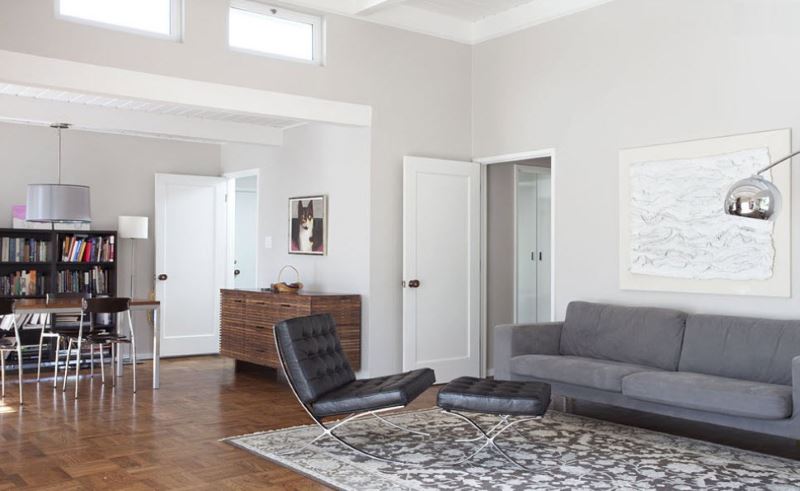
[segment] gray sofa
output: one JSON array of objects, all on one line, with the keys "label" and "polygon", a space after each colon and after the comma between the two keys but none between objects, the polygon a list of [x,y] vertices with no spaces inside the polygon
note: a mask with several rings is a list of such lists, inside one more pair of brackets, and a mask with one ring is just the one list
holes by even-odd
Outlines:
[{"label": "gray sofa", "polygon": [[530,325],[508,325],[495,327],[493,353],[496,379],[545,381],[553,385],[553,392],[564,396],[800,440],[800,321],[784,321],[711,315],[691,315],[675,310],[573,302],[568,307],[565,322]]}]

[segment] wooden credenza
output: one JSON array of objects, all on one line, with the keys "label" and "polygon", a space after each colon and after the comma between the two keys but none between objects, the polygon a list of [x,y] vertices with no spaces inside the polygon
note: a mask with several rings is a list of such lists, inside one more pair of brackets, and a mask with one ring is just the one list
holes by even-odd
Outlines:
[{"label": "wooden credenza", "polygon": [[276,368],[279,367],[273,329],[275,324],[285,319],[327,313],[334,317],[344,351],[354,370],[359,370],[361,365],[361,299],[359,295],[319,294],[315,293],[279,294],[257,290],[240,290],[222,289],[221,294],[220,354],[245,362]]}]

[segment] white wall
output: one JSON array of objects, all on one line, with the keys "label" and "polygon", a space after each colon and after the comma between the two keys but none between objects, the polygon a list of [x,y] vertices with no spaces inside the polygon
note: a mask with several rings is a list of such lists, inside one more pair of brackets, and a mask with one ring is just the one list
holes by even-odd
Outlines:
[{"label": "white wall", "polygon": [[[139,296],[147,296],[154,288],[154,174],[161,173],[220,175],[220,147],[216,145],[94,133],[70,130],[63,132],[63,147],[62,171],[64,183],[83,184],[91,187],[92,229],[117,229],[117,219],[119,215],[150,216],[150,240],[139,240],[136,245],[137,267],[136,290]],[[0,173],[0,227],[11,227],[11,205],[26,203],[26,184],[37,182],[55,182],[57,178],[57,164],[58,146],[56,132],[50,128],[0,123]],[[118,246],[117,265],[118,291],[120,295],[128,295],[130,267],[130,240],[123,239]],[[144,320],[144,314],[136,316],[139,353],[149,357],[152,341],[149,329],[141,325]]]},{"label": "white wall", "polygon": [[[800,3],[788,0],[619,0],[480,45],[473,51],[474,152],[480,156],[556,147],[555,177],[556,235],[556,315],[563,316],[568,301],[580,299],[676,307],[693,311],[797,318],[800,299],[796,294],[790,299],[621,291],[618,287],[618,150],[624,148],[789,127],[800,131],[800,72],[793,61],[800,50]],[[793,251],[796,259],[800,250],[800,227],[793,227]],[[793,192],[799,197],[800,172],[795,172]],[[800,199],[794,199],[793,213],[800,213]],[[796,271],[792,272],[796,284],[800,277]]]},{"label": "white wall", "polygon": [[[276,281],[280,269],[289,263],[297,268],[307,291],[361,294],[363,304],[362,344],[367,357],[375,342],[372,333],[369,306],[371,301],[370,276],[370,129],[318,124],[311,124],[287,130],[283,147],[262,147],[230,144],[222,147],[222,165],[224,173],[259,168],[260,215],[258,237],[259,287],[265,287]],[[326,194],[328,198],[328,252],[326,256],[292,255],[288,253],[289,230],[288,225],[288,198],[293,197]],[[375,359],[366,357],[361,360],[365,370],[370,370]],[[265,237],[272,237],[272,249],[264,248]],[[284,280],[294,281],[293,272],[288,272]]]},{"label": "white wall", "polygon": [[[393,372],[401,368],[401,170],[402,156],[411,154],[464,160],[471,158],[470,46],[335,15],[326,16],[326,65],[321,67],[228,51],[226,44],[226,23],[228,0],[185,0],[185,34],[183,42],[177,43],[112,31],[54,19],[53,0],[0,1],[0,48],[39,55],[155,73],[370,105],[374,108],[370,182],[371,196],[371,288],[370,315],[373,319],[370,346],[365,347],[375,375]],[[91,80],[87,80],[87,89],[91,90]]]}]

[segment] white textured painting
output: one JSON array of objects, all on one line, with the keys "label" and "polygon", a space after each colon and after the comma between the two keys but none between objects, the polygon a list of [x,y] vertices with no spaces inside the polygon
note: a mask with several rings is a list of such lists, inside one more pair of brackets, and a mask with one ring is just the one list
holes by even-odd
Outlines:
[{"label": "white textured painting", "polygon": [[791,153],[791,131],[786,129],[626,149],[619,151],[619,283],[622,290],[638,290],[782,297],[791,297],[791,165],[780,165],[772,169],[770,178],[783,194],[783,208],[772,223],[724,215],[723,206],[726,192],[736,180],[752,175],[773,160]]},{"label": "white textured painting", "polygon": [[772,277],[775,252],[772,236],[773,222],[743,219],[726,215],[722,206],[727,190],[733,182],[752,175],[770,163],[769,149],[764,147],[720,155],[693,159],[635,162],[630,167],[631,214],[630,269],[632,273],[670,277],[698,279],[765,280]]}]

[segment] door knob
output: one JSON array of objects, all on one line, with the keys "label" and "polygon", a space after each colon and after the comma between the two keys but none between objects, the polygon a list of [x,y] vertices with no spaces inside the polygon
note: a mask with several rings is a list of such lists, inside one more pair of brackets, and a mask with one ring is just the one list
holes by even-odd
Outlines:
[{"label": "door knob", "polygon": [[409,281],[408,286],[411,288],[418,288],[420,285],[420,281],[415,279],[416,280],[413,280]]},{"label": "door knob", "polygon": [[235,269],[233,274],[235,275],[233,276],[236,276],[240,275],[241,271],[239,269]]},{"label": "door knob", "polygon": [[159,274],[157,277],[158,280],[161,281],[165,281],[168,279],[168,275],[166,274]]}]

